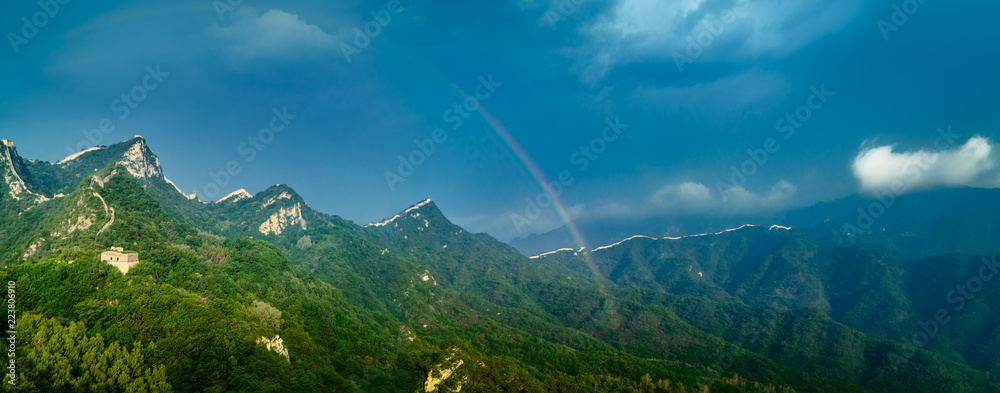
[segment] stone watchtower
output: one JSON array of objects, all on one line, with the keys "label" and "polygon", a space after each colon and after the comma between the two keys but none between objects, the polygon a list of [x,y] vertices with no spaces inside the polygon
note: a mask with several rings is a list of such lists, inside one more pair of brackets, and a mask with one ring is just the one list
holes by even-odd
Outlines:
[{"label": "stone watchtower", "polygon": [[101,260],[115,267],[125,274],[139,262],[139,254],[134,252],[130,253],[126,253],[122,247],[111,247],[110,251],[106,251],[101,254]]}]

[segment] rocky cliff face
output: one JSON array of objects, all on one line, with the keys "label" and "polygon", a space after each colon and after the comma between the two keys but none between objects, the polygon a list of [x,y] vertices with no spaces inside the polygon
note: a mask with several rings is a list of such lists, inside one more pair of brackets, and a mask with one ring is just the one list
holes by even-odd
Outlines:
[{"label": "rocky cliff face", "polygon": [[37,203],[50,199],[42,195],[38,194],[31,191],[21,174],[25,172],[25,166],[21,159],[18,155],[13,142],[9,140],[3,139],[0,143],[0,177],[2,177],[3,185],[5,187],[4,194],[15,200],[25,200]]},{"label": "rocky cliff face", "polygon": [[126,143],[131,143],[131,145],[117,162],[123,166],[135,177],[141,180],[148,181],[155,178],[162,178],[163,175],[159,159],[147,145],[145,139],[138,135]]}]

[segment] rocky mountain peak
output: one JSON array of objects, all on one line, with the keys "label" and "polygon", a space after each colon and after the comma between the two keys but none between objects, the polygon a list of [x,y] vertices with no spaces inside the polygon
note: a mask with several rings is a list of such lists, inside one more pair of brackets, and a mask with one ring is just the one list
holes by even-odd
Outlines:
[{"label": "rocky mountain peak", "polygon": [[118,163],[122,165],[135,177],[147,181],[151,179],[164,176],[163,174],[159,159],[151,150],[143,137],[136,135],[136,137],[121,143],[128,147],[124,152]]}]

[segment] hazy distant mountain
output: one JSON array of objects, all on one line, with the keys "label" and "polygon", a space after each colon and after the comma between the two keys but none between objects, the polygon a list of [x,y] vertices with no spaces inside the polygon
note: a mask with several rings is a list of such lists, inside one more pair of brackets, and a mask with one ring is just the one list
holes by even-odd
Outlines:
[{"label": "hazy distant mountain", "polygon": [[[672,237],[714,232],[737,227],[746,224],[763,225],[779,221],[777,215],[756,214],[758,215],[737,215],[725,216],[703,215],[690,215],[666,217],[653,217],[637,221],[631,220],[608,219],[580,221],[574,223],[584,239],[588,248],[595,248],[610,244],[629,237],[639,235],[655,237]],[[581,247],[569,234],[568,229],[564,226],[541,234],[534,234],[513,240],[509,243],[523,253],[530,256],[562,248],[577,248]]]},{"label": "hazy distant mountain", "polygon": [[1000,189],[956,188],[928,191],[881,200],[852,196],[789,212],[781,222],[785,225],[803,228],[810,228],[828,220],[845,231],[852,233],[858,242],[875,244],[890,248],[909,256],[921,256],[948,253],[990,254],[1000,252],[1000,193]]},{"label": "hazy distant mountain", "polygon": [[[733,216],[698,215],[652,218],[636,222],[616,220],[584,221],[576,224],[590,248],[595,248],[637,235],[656,237],[673,237],[715,232],[748,224],[763,226],[777,225],[808,229],[827,222],[851,234],[855,240],[892,248],[911,256],[919,256],[953,252],[986,254],[1000,251],[1000,203],[1000,189],[957,188],[926,191],[882,200],[851,196],[779,214],[764,214]],[[526,255],[534,255],[563,248],[580,248],[571,238],[564,226],[553,231],[512,240],[510,244]]]}]

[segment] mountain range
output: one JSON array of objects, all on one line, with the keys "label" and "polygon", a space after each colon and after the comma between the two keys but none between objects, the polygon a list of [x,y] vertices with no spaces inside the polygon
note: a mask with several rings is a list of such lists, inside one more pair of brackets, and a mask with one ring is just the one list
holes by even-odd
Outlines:
[{"label": "mountain range", "polygon": [[[607,247],[563,249],[530,257],[488,235],[471,233],[449,221],[429,198],[382,221],[363,226],[313,209],[288,185],[276,185],[255,194],[240,190],[216,202],[205,202],[175,186],[144,139],[139,136],[114,145],[89,149],[56,163],[21,158],[12,142],[4,140],[0,150],[0,253],[7,278],[17,286],[17,391],[106,391],[631,392],[1000,392],[1000,327],[1000,286],[991,280],[998,270],[997,196],[993,190],[953,189],[897,197],[868,225],[859,225],[857,207],[867,212],[873,201],[854,197],[791,212],[761,226],[685,217],[685,230],[626,238],[617,231]],[[138,253],[140,262],[123,274],[100,258],[112,246]]]},{"label": "mountain range", "polygon": [[[812,228],[832,221],[859,240],[889,246],[914,255],[934,253],[960,252],[986,254],[996,252],[1000,241],[997,225],[1000,221],[1000,207],[994,202],[1000,199],[1000,189],[950,188],[896,196],[891,195],[881,200],[873,197],[854,195],[785,212],[732,215],[680,215],[668,217],[653,217],[643,220],[625,223],[613,219],[576,222],[572,223],[591,247],[595,248],[633,236],[674,237],[716,232],[749,224],[764,226],[776,225],[799,228]],[[544,233],[515,239],[509,243],[527,255],[536,255],[558,249],[580,247],[576,240],[570,237],[568,228],[564,226]]]}]

